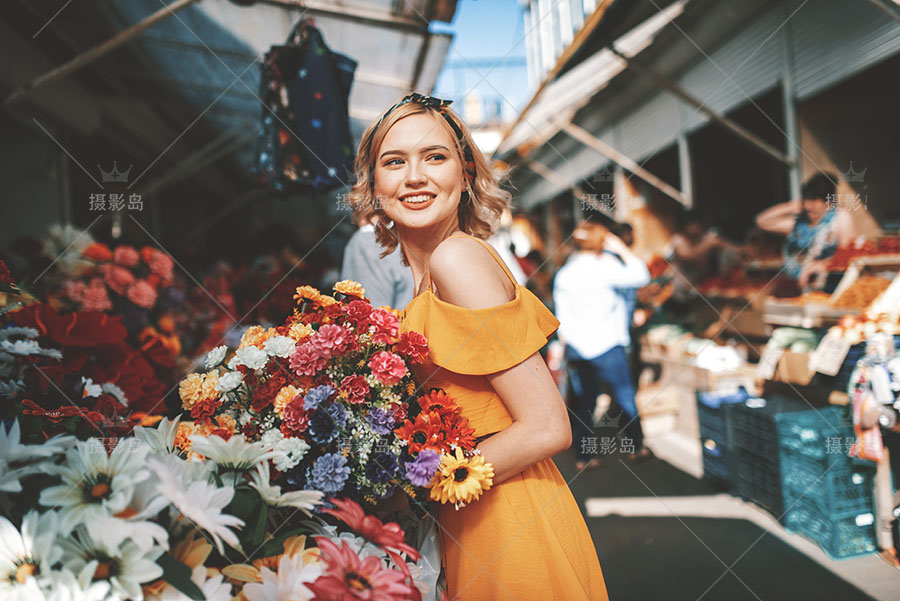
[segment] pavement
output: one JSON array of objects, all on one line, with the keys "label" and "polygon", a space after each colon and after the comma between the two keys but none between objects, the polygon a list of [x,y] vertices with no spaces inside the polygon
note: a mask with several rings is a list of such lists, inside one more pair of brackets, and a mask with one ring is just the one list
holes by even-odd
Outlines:
[{"label": "pavement", "polygon": [[652,422],[645,424],[649,446],[657,456],[634,464],[625,460],[623,453],[599,454],[603,465],[578,472],[574,468],[575,455],[571,450],[554,458],[583,512],[594,541],[612,601],[783,601],[896,601],[900,600],[900,569],[890,566],[876,554],[839,560],[830,559],[813,541],[785,531],[775,518],[761,508],[730,495],[703,478],[699,442],[663,426],[655,428]]}]

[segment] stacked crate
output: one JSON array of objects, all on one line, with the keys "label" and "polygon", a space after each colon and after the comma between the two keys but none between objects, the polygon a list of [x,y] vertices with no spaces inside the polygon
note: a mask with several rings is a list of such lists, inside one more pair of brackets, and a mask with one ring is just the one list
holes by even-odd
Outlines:
[{"label": "stacked crate", "polygon": [[724,395],[715,393],[697,392],[697,406],[703,465],[704,477],[729,489],[733,487],[735,474],[734,457],[732,446],[731,421],[729,415],[731,409],[734,405],[745,402],[749,397],[745,389],[741,388],[738,392]]},{"label": "stacked crate", "polygon": [[822,409],[791,413],[777,420],[784,513],[781,520],[787,530],[802,534],[818,543],[829,556],[836,559],[871,553],[876,550],[875,513],[873,497],[875,469],[875,463],[853,459],[847,455],[846,441],[853,440],[854,432],[843,408],[829,407]]}]

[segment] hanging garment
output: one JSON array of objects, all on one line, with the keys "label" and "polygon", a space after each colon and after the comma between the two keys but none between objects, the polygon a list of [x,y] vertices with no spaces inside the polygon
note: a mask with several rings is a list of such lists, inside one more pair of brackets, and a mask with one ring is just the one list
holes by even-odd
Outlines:
[{"label": "hanging garment", "polygon": [[294,27],[285,45],[274,46],[267,52],[262,68],[260,97],[265,103],[262,114],[254,174],[259,182],[279,192],[310,188],[319,193],[350,183],[354,153],[348,114],[348,98],[357,62],[329,49],[311,19],[304,19]]}]

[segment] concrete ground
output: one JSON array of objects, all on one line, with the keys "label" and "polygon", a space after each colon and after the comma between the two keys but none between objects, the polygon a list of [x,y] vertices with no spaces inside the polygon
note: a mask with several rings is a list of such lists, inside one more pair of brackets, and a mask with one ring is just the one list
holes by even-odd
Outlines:
[{"label": "concrete ground", "polygon": [[610,598],[614,601],[702,601],[752,601],[808,600],[825,601],[900,600],[900,570],[890,566],[876,554],[832,561],[812,540],[786,532],[773,516],[754,505],[730,495],[703,479],[699,441],[673,432],[669,424],[650,421],[645,426],[649,444],[657,457],[631,464],[619,453],[599,455],[604,464],[577,473],[571,451],[554,459],[583,510],[603,568]]}]

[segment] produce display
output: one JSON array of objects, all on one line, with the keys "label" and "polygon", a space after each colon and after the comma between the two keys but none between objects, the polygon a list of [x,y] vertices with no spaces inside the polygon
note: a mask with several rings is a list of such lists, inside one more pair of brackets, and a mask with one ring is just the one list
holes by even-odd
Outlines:
[{"label": "produce display", "polygon": [[866,241],[858,245],[852,245],[839,248],[829,261],[828,268],[831,271],[845,271],[853,260],[862,257],[893,255],[900,255],[900,236],[885,236],[876,241]]},{"label": "produce display", "polygon": [[879,276],[861,276],[855,281],[833,301],[832,306],[839,309],[858,310],[864,309],[871,305],[874,300],[890,286],[892,279]]}]

